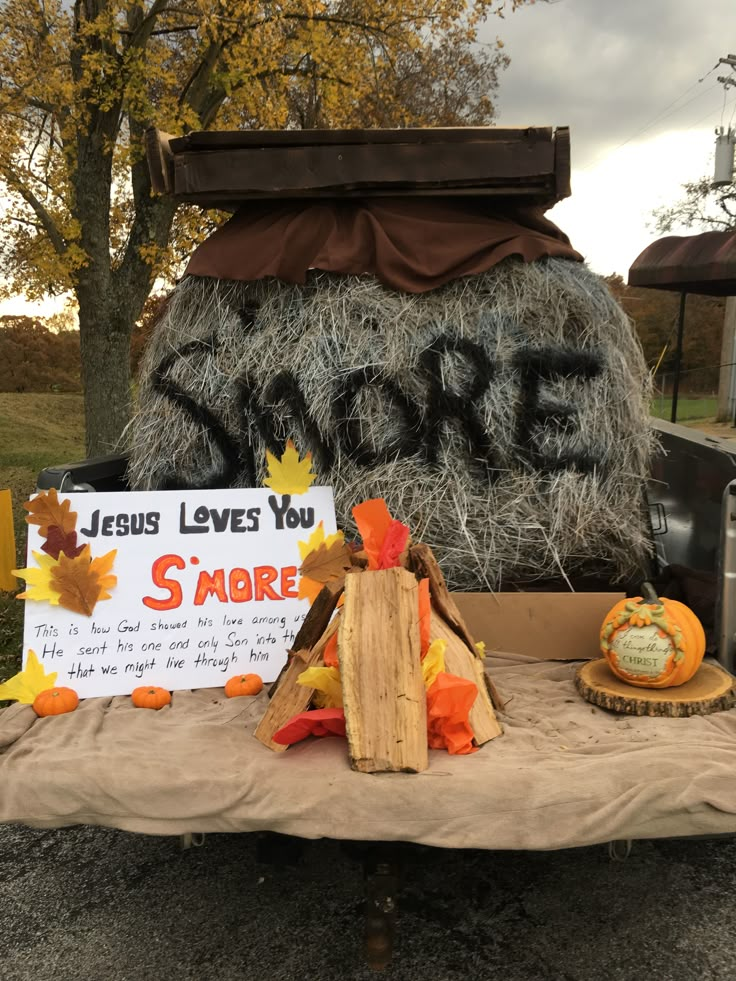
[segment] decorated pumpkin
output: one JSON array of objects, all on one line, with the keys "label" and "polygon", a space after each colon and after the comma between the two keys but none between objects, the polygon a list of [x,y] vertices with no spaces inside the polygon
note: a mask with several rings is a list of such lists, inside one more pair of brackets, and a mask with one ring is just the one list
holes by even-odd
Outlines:
[{"label": "decorated pumpkin", "polygon": [[614,606],[605,618],[601,631],[601,649],[612,670],[620,679],[634,686],[649,688],[666,688],[683,684],[691,679],[701,664],[705,650],[705,634],[700,621],[688,607],[678,601],[658,597],[651,584],[645,583],[642,589],[643,597],[622,600]]},{"label": "decorated pumpkin", "polygon": [[79,697],[73,689],[66,687],[52,687],[39,693],[33,701],[33,709],[39,717],[45,717],[64,714],[75,710],[79,703]]},{"label": "decorated pumpkin", "polygon": [[225,685],[225,693],[227,697],[234,697],[246,695],[253,696],[259,694],[263,687],[263,682],[260,676],[251,672],[250,674],[239,674],[230,678]]},{"label": "decorated pumpkin", "polygon": [[171,703],[171,695],[169,691],[161,687],[155,686],[142,686],[133,690],[131,697],[134,706],[141,708],[145,708],[157,710]]}]

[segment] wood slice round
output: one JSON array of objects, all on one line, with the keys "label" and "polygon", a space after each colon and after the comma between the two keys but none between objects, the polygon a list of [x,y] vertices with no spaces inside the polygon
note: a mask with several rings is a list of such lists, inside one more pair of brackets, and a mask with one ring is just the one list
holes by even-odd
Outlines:
[{"label": "wood slice round", "polygon": [[675,718],[709,714],[729,709],[736,704],[736,681],[720,666],[708,663],[703,663],[692,679],[683,685],[662,689],[647,689],[630,685],[618,678],[611,670],[605,657],[584,663],[576,673],[575,683],[578,691],[586,700],[601,707],[620,713],[644,716],[659,716]]}]

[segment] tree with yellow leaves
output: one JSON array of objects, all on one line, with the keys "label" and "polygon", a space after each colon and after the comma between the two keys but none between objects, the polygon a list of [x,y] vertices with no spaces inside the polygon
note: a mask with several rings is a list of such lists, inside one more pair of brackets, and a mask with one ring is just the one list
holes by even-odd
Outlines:
[{"label": "tree with yellow leaves", "polygon": [[110,452],[130,417],[129,347],[132,329],[157,277],[171,278],[204,228],[201,213],[152,194],[142,143],[143,132],[152,123],[173,134],[210,128],[256,128],[482,124],[493,118],[492,95],[505,60],[499,44],[494,50],[475,45],[479,24],[490,15],[530,0],[245,0],[0,0],[0,184],[10,202],[2,218],[4,236],[0,247],[7,294],[20,291],[31,298],[73,290],[78,305],[88,453]]}]

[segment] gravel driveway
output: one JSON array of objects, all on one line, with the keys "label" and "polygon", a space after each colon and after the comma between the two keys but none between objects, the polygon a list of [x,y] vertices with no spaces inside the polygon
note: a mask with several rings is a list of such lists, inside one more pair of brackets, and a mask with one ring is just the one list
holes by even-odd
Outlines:
[{"label": "gravel driveway", "polygon": [[[44,831],[0,825],[0,978],[4,981],[238,981],[340,981],[375,977],[361,958],[362,867],[335,841],[309,842],[295,867],[261,863],[255,835],[211,835],[202,847],[181,852],[177,839],[148,837],[89,827]],[[393,965],[384,974],[388,981],[485,981],[641,981],[736,979],[736,839],[640,842],[625,862],[611,862],[604,847],[546,853],[445,851],[410,848],[402,892]]]}]

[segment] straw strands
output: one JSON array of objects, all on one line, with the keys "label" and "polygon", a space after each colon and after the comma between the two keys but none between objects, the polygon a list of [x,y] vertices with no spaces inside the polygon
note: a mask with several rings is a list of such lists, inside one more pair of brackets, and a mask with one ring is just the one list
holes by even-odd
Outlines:
[{"label": "straw strands", "polygon": [[263,480],[266,446],[279,453],[290,436],[302,453],[312,450],[321,483],[333,485],[339,525],[352,532],[351,506],[372,496],[385,496],[391,512],[434,550],[453,589],[485,589],[520,581],[568,578],[592,571],[614,580],[636,576],[650,547],[642,495],[653,444],[648,422],[649,376],[632,326],[598,277],[578,263],[553,258],[530,264],[510,258],[483,275],[461,278],[440,289],[419,295],[391,292],[372,278],[312,272],[304,287],[272,280],[244,283],[187,277],[175,289],[144,360],[137,413],[130,430],[130,475],[135,488],[247,486]]}]

